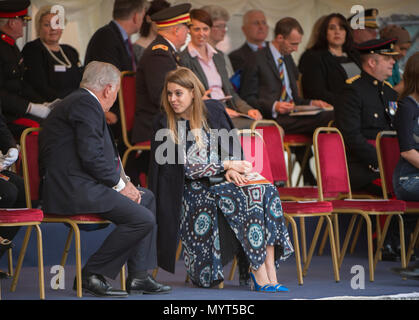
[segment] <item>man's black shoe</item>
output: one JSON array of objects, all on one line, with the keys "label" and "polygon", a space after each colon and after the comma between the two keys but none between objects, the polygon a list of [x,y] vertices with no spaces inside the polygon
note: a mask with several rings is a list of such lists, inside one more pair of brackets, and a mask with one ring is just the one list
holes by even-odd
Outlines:
[{"label": "man's black shoe", "polygon": [[385,261],[389,261],[400,262],[401,260],[400,253],[393,249],[391,245],[387,244],[388,245],[384,245],[382,251],[382,260]]},{"label": "man's black shoe", "polygon": [[[117,298],[122,297],[126,297],[129,295],[126,291],[115,289],[110,285],[102,275],[96,274],[91,274],[87,276],[82,275],[82,288],[83,292],[89,293],[99,297],[112,297]],[[77,290],[76,283],[76,278],[73,285],[73,290]]]},{"label": "man's black shoe", "polygon": [[171,292],[172,288],[168,285],[160,284],[149,275],[147,275],[144,279],[134,278],[128,278],[126,284],[128,293],[131,294],[163,294]]}]

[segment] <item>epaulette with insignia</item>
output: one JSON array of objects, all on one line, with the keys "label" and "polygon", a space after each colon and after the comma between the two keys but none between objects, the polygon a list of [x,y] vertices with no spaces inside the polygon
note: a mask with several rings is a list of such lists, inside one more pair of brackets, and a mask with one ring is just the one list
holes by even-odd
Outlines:
[{"label": "epaulette with insignia", "polygon": [[168,47],[166,45],[160,44],[156,44],[158,45],[154,45],[152,48],[152,50],[162,49],[163,50],[168,51]]},{"label": "epaulette with insignia", "polygon": [[393,88],[393,86],[391,85],[392,84],[387,81],[383,81],[384,83],[385,84],[389,86],[391,88]]},{"label": "epaulette with insignia", "polygon": [[347,84],[351,84],[356,80],[360,78],[362,76],[359,74],[357,75],[347,79],[346,82]]}]

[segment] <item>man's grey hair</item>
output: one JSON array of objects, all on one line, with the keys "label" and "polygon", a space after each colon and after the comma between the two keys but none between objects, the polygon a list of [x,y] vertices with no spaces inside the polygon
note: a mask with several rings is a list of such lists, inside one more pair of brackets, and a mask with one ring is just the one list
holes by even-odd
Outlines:
[{"label": "man's grey hair", "polygon": [[216,5],[207,5],[200,8],[210,14],[212,21],[220,20],[229,21],[230,17],[230,15],[226,9],[220,6]]},{"label": "man's grey hair", "polygon": [[100,91],[104,89],[107,85],[111,85],[114,89],[120,83],[120,79],[121,73],[114,65],[108,63],[96,61],[92,61],[86,66],[84,71],[82,80],[79,87],[90,89],[96,91]]}]

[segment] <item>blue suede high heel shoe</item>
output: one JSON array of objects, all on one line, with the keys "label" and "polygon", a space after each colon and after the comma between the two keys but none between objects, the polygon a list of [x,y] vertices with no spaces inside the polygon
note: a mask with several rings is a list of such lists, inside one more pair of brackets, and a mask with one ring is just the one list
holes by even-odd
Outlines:
[{"label": "blue suede high heel shoe", "polygon": [[249,273],[252,280],[251,284],[250,285],[252,291],[265,292],[273,293],[278,291],[277,290],[274,286],[269,284],[262,286],[257,283],[254,274],[251,272]]}]

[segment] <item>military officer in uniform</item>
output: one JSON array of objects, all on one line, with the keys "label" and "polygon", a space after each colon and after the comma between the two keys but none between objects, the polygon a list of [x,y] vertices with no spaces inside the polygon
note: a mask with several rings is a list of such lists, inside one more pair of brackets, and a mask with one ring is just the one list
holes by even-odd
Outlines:
[{"label": "military officer in uniform", "polygon": [[181,4],[167,8],[157,12],[149,18],[157,24],[158,30],[158,35],[154,41],[146,48],[140,60],[137,70],[136,85],[137,101],[134,125],[132,131],[132,142],[135,143],[151,140],[152,126],[154,116],[160,112],[160,105],[161,95],[164,84],[165,77],[168,72],[177,68],[179,60],[177,54],[181,47],[185,44],[187,36],[189,32],[188,25],[190,22],[189,11],[192,5],[188,4]]},{"label": "military officer in uniform", "polygon": [[[348,22],[352,28],[352,33],[353,39],[355,44],[359,44],[365,42],[369,40],[376,39],[378,35],[378,30],[379,28],[377,22],[378,9],[374,8],[370,8],[363,11],[364,20],[360,19],[362,12],[356,13],[347,18]],[[355,22],[351,20],[356,19]]]},{"label": "military officer in uniform", "polygon": [[392,68],[395,62],[393,58],[398,53],[393,50],[395,39],[374,39],[358,45],[358,49],[361,54],[362,70],[361,74],[347,80],[343,102],[335,108],[335,116],[337,127],[342,133],[346,145],[351,186],[353,191],[366,191],[381,195],[381,186],[373,182],[379,178],[377,154],[374,146],[377,133],[383,130],[393,130],[392,123],[396,109],[397,92],[393,90],[391,84],[385,81],[392,73]]},{"label": "military officer in uniform", "polygon": [[30,0],[7,0],[5,1],[0,1],[0,98],[2,102],[3,113],[6,118],[9,127],[14,135],[19,136],[24,127],[37,126],[40,121],[48,115],[50,109],[46,104],[42,104],[44,101],[35,91],[32,87],[23,80],[23,76],[25,68],[22,56],[20,51],[16,44],[16,40],[23,36],[23,31],[27,21],[31,19],[27,14]]}]

